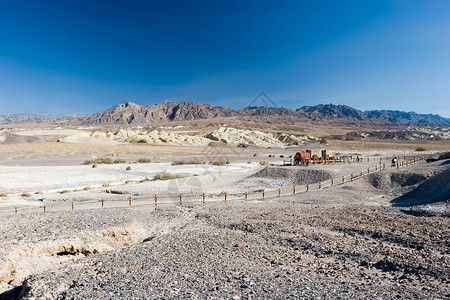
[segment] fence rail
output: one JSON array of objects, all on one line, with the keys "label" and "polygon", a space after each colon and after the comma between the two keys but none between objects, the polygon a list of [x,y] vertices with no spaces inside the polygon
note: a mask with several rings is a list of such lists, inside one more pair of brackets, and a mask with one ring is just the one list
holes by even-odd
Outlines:
[{"label": "fence rail", "polygon": [[121,199],[81,201],[81,202],[60,203],[47,205],[17,208],[14,209],[0,210],[0,213],[13,213],[17,216],[21,211],[38,212],[47,212],[53,210],[68,210],[111,207],[129,207],[146,206],[194,204],[220,202],[262,200],[289,196],[323,189],[338,185],[340,185],[360,179],[372,173],[379,172],[388,169],[398,169],[424,161],[424,157],[415,158],[407,160],[405,156],[405,160],[399,161],[394,165],[383,163],[381,159],[377,165],[357,172],[316,183],[303,185],[296,185],[275,189],[264,189],[259,191],[232,193],[208,193],[186,194],[145,196],[129,197]]}]

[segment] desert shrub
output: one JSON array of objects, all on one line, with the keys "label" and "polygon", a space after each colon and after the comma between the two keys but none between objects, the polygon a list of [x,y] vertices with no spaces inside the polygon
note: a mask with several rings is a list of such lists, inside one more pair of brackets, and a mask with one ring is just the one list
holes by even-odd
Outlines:
[{"label": "desert shrub", "polygon": [[416,151],[429,151],[425,148],[423,147],[419,147],[414,150]]},{"label": "desert shrub", "polygon": [[126,168],[126,172],[127,171],[131,170],[131,166],[127,166]]},{"label": "desert shrub", "polygon": [[132,182],[130,180],[126,180],[124,183],[124,184],[128,184]]},{"label": "desert shrub", "polygon": [[148,142],[144,139],[141,139],[136,142],[138,143],[146,143]]},{"label": "desert shrub", "polygon": [[153,180],[167,180],[180,178],[181,177],[177,174],[172,174],[165,171],[159,173],[154,176]]},{"label": "desert shrub", "polygon": [[[106,158],[99,158],[92,160],[86,160],[84,163],[85,165],[90,164],[112,164],[114,163],[113,159],[109,157],[104,157]],[[116,161],[118,160],[117,158]]]},{"label": "desert shrub", "polygon": [[151,159],[145,158],[140,158],[135,162],[142,163],[151,163],[152,161]]},{"label": "desert shrub", "polygon": [[260,161],[259,164],[262,165],[267,165],[270,164],[266,161]]},{"label": "desert shrub", "polygon": [[116,159],[112,162],[114,162],[114,164],[122,163],[126,163],[127,162],[123,159]]},{"label": "desert shrub", "polygon": [[24,193],[20,195],[23,197],[30,197],[32,196],[28,193]]},{"label": "desert shrub", "polygon": [[172,162],[171,165],[189,165],[202,164],[205,162],[202,162],[194,160],[176,160]]},{"label": "desert shrub", "polygon": [[214,161],[209,164],[213,165],[220,166],[226,166],[224,165],[229,164],[229,161],[225,161],[217,160],[219,161]]},{"label": "desert shrub", "polygon": [[38,191],[37,192],[33,193],[37,195],[42,194],[42,192]]},{"label": "desert shrub", "polygon": [[92,168],[97,168],[97,164],[95,162],[92,166]]},{"label": "desert shrub", "polygon": [[141,183],[145,182],[150,181],[150,179],[146,177],[146,178],[140,180],[139,183]]},{"label": "desert shrub", "polygon": [[104,158],[100,159],[99,158],[98,163],[105,164],[113,164],[114,162],[112,158],[108,157]]},{"label": "desert shrub", "polygon": [[2,194],[1,192],[0,197],[7,197],[7,194],[3,193]]},{"label": "desert shrub", "polygon": [[71,191],[67,190],[63,190],[58,193],[62,194],[68,193]]},{"label": "desert shrub", "polygon": [[82,190],[87,191],[92,189],[90,187],[86,187]]},{"label": "desert shrub", "polygon": [[104,183],[103,182],[102,187],[108,187],[111,186],[107,183]]}]

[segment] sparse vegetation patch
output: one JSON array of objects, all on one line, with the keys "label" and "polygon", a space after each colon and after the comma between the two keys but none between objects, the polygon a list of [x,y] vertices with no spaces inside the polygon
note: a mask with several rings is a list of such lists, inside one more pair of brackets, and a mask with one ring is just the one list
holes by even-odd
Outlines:
[{"label": "sparse vegetation patch", "polygon": [[423,147],[419,147],[414,150],[416,151],[429,151],[425,148]]},{"label": "sparse vegetation patch", "polygon": [[151,159],[145,158],[140,158],[135,162],[142,163],[151,163],[152,161]]},{"label": "sparse vegetation patch", "polygon": [[210,162],[211,165],[222,166],[224,166],[230,163],[229,161],[225,161],[220,160],[216,161]]},{"label": "sparse vegetation patch", "polygon": [[172,174],[165,171],[159,173],[154,176],[153,180],[168,180],[181,178],[181,176],[177,174]]},{"label": "sparse vegetation patch", "polygon": [[203,164],[205,163],[200,161],[194,160],[176,160],[172,162],[171,165],[190,165]]},{"label": "sparse vegetation patch", "polygon": [[86,160],[83,164],[87,165],[90,164],[96,165],[97,164],[114,164],[125,163],[127,162],[123,159],[118,158],[114,160],[113,159],[109,157],[104,157],[106,158],[99,158],[91,160]]}]

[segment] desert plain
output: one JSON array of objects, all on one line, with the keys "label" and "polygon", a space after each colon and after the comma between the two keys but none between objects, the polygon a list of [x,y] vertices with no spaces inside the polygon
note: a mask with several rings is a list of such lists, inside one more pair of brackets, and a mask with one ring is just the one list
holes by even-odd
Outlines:
[{"label": "desert plain", "polygon": [[[450,140],[341,138],[356,128],[342,126],[338,128],[326,124],[300,127],[254,124],[231,119],[161,124],[158,128],[97,126],[11,125],[0,129],[0,213],[1,217],[0,274],[0,299],[263,299],[446,299],[450,298],[449,173]],[[325,149],[330,156],[343,158],[345,162],[291,167],[292,155],[307,148],[318,154]],[[391,168],[393,157],[410,165]]]}]

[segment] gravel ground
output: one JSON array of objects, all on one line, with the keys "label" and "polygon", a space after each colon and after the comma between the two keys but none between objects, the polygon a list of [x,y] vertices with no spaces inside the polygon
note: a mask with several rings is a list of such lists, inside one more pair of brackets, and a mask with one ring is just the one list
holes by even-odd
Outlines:
[{"label": "gravel ground", "polygon": [[[56,212],[5,217],[0,220],[1,234],[0,258],[3,262],[0,275],[2,282],[2,299],[13,299],[19,295],[25,299],[109,299],[113,298],[136,299],[175,299],[179,298],[202,299],[298,299],[449,299],[450,293],[449,202],[404,208],[393,207],[391,202],[397,195],[386,193],[389,188],[376,189],[368,178],[353,183],[299,195],[268,200],[197,205],[99,209],[86,211]],[[436,164],[424,164],[408,168],[409,173],[420,174],[439,169]],[[398,194],[403,189],[414,189],[419,183],[397,187]],[[389,178],[404,178],[398,175]]]}]

